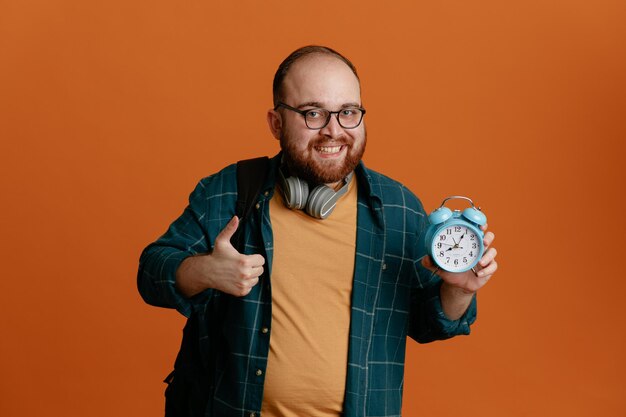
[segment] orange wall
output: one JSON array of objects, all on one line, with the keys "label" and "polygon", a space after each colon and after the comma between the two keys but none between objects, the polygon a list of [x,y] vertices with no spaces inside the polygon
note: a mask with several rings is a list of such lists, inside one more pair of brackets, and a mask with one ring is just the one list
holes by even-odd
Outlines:
[{"label": "orange wall", "polygon": [[408,342],[404,416],[622,416],[626,407],[625,391],[624,250],[625,223],[626,5],[623,1],[392,1],[381,7],[380,2],[172,1],[6,0],[0,3],[0,151],[2,283],[0,289],[0,416],[152,416],[162,414],[162,378],[169,372],[178,348],[183,320],[176,312],[149,307],[141,302],[134,283],[140,249],[159,235],[182,210],[196,181],[235,160],[278,151],[263,120],[271,101],[271,78],[280,60],[299,45],[324,43],[346,53],[360,70],[369,136],[366,164],[406,183],[432,211],[445,195],[468,194],[482,206],[497,237],[500,271],[480,294],[479,317],[471,336],[423,346]]}]

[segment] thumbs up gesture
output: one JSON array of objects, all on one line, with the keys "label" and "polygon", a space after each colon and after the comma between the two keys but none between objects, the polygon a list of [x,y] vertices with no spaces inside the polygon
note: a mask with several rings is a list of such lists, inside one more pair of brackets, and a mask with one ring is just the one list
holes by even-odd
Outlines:
[{"label": "thumbs up gesture", "polygon": [[230,240],[237,229],[239,224],[238,216],[234,216],[216,238],[213,251],[209,254],[189,257],[182,262],[176,273],[176,286],[181,293],[188,297],[195,295],[206,289],[210,288],[239,297],[246,296],[258,282],[260,277],[264,270],[263,266],[265,262],[264,257],[258,254],[246,255],[239,253],[232,245]]}]

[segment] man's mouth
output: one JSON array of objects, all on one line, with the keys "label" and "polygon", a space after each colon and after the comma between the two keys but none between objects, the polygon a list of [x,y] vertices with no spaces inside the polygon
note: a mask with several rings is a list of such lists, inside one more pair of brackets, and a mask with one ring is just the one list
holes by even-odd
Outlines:
[{"label": "man's mouth", "polygon": [[333,154],[337,153],[341,151],[343,147],[343,145],[339,145],[337,146],[317,146],[315,147],[316,151],[317,151],[322,154]]}]

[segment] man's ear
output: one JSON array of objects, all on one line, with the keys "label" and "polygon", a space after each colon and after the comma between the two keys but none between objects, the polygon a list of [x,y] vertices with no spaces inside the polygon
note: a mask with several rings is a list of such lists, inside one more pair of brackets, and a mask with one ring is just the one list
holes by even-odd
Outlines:
[{"label": "man's ear", "polygon": [[267,115],[267,121],[271,132],[274,137],[278,140],[280,139],[282,128],[282,119],[280,113],[279,113],[273,109],[269,109]]}]

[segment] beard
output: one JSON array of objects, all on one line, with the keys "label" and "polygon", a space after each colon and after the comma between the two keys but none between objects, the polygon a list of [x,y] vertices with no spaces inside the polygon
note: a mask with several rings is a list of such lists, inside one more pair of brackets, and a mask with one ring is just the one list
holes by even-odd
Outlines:
[{"label": "beard", "polygon": [[[294,141],[288,140],[282,131],[280,138],[280,145],[283,152],[283,161],[290,173],[312,184],[331,184],[342,180],[350,174],[356,167],[361,160],[366,147],[367,135],[364,129],[362,142],[358,148],[354,148],[355,140],[344,137],[341,137],[337,140],[330,140],[324,137],[311,141],[308,145],[306,154],[294,146]],[[332,160],[326,161],[318,161],[311,156],[316,152],[315,147],[324,146],[331,146],[342,145],[347,147],[345,159],[340,163]]]}]

